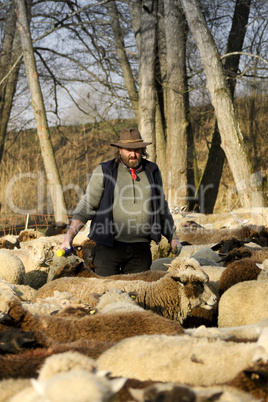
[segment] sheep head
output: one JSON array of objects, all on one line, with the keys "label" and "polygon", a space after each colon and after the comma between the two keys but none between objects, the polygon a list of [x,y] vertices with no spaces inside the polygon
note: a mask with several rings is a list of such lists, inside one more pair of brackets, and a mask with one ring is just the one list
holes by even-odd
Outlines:
[{"label": "sheep head", "polygon": [[170,274],[173,280],[177,282],[179,286],[180,300],[180,304],[177,313],[177,319],[181,324],[186,318],[188,314],[189,316],[194,308],[199,307],[210,310],[216,305],[217,301],[217,297],[210,289],[206,283],[207,283],[209,279],[207,274],[201,270],[196,270],[189,267],[184,270],[173,270]]}]

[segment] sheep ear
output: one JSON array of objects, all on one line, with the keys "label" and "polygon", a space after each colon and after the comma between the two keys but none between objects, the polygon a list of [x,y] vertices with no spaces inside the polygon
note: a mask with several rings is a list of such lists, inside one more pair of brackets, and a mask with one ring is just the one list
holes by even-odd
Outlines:
[{"label": "sheep ear", "polygon": [[172,276],[172,279],[176,281],[177,283],[178,281],[181,285],[185,285],[187,281],[187,278],[184,276]]},{"label": "sheep ear", "polygon": [[172,268],[172,266],[173,265],[164,263],[162,264],[169,268]]},{"label": "sheep ear", "polygon": [[144,400],[144,390],[142,389],[129,388],[128,390],[133,398],[135,399],[135,401],[139,402],[143,402]]},{"label": "sheep ear", "polygon": [[127,380],[127,378],[125,377],[121,377],[109,381],[109,383],[111,386],[113,393],[116,393],[120,391],[121,389],[125,384]]},{"label": "sheep ear", "polygon": [[30,378],[30,381],[33,387],[37,392],[40,396],[44,396],[45,389],[46,383],[47,382],[43,381],[37,380],[32,378],[31,380]]},{"label": "sheep ear", "polygon": [[256,266],[262,270],[264,269],[263,263],[259,264],[260,263],[256,263]]}]

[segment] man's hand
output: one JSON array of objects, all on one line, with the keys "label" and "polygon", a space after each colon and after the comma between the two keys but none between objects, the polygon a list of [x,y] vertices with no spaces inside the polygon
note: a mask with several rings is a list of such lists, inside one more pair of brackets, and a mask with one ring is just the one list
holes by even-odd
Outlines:
[{"label": "man's hand", "polygon": [[177,255],[179,255],[181,251],[182,247],[182,245],[178,239],[172,239],[170,243],[172,250],[173,253]]}]

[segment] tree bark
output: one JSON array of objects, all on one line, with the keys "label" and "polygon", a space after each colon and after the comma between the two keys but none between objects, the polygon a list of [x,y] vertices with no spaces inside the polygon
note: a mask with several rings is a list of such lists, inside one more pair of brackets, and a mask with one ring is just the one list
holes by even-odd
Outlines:
[{"label": "tree bark", "polygon": [[225,152],[229,165],[233,175],[241,204],[244,207],[259,207],[263,205],[263,198],[261,194],[258,190],[258,185],[256,177],[252,171],[252,167],[246,152],[242,135],[237,121],[235,116],[231,93],[226,82],[226,79],[220,57],[215,44],[206,24],[197,0],[181,0],[187,20],[199,52],[206,76],[207,82],[207,87],[210,93],[212,104],[215,110],[222,142],[222,147]]},{"label": "tree bark", "polygon": [[167,57],[167,79],[166,83],[167,87],[166,92],[167,140],[167,171],[168,201],[170,205],[185,205],[187,201],[188,188],[187,187],[187,124],[186,89],[186,47],[185,22],[182,11],[177,0],[165,0],[164,4],[165,10],[165,20],[166,24],[165,28]]},{"label": "tree bark", "polygon": [[126,54],[124,42],[124,35],[121,28],[119,20],[118,11],[115,1],[111,0],[107,5],[107,8],[109,12],[111,25],[113,32],[115,40],[116,50],[119,60],[123,74],[125,86],[127,90],[132,106],[132,108],[135,114],[137,121],[139,121],[139,98],[137,89],[135,84],[135,80],[133,76],[129,61]]},{"label": "tree bark", "polygon": [[43,98],[38,77],[33,49],[32,44],[29,25],[26,8],[24,0],[14,0],[17,16],[17,28],[20,34],[21,41],[26,72],[31,94],[33,110],[37,128],[37,133],[39,138],[42,156],[44,164],[54,210],[55,220],[68,223],[68,218],[66,212],[66,207],[59,174],[54,156],[46,115]]},{"label": "tree bark", "polygon": [[2,82],[0,86],[0,164],[2,159],[7,131],[7,127],[10,116],[18,78],[18,74],[21,61],[22,50],[21,48],[19,35],[16,29],[16,16],[14,4],[11,3],[7,19],[5,23],[5,30],[0,58],[0,81]]},{"label": "tree bark", "polygon": [[155,71],[156,49],[156,36],[157,14],[157,0],[145,0],[143,3],[141,15],[141,26],[140,49],[139,83],[139,128],[144,141],[153,143],[148,148],[151,160],[155,162],[156,158],[155,127],[155,110],[156,106],[155,89]]},{"label": "tree bark", "polygon": [[[221,146],[221,140],[216,118],[215,117],[211,145],[207,162],[199,185],[197,191],[199,195],[199,200],[201,211],[207,213],[212,213],[216,202],[225,159],[225,154]],[[251,0],[237,0],[234,12],[231,29],[229,35],[226,52],[229,53],[242,50],[249,15]],[[228,76],[228,83],[233,100],[236,82],[236,75],[239,67],[240,55],[234,55],[234,56],[226,58],[223,63],[226,75]],[[201,196],[205,193],[205,197]]]}]

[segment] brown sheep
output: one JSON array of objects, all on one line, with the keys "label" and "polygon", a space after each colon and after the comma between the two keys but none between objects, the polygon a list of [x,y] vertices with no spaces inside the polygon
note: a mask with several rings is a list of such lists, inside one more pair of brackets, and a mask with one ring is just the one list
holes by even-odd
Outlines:
[{"label": "brown sheep", "polygon": [[256,238],[261,235],[265,237],[264,233],[267,233],[267,229],[261,226],[250,225],[246,225],[238,228],[229,229],[225,228],[219,229],[188,228],[181,228],[176,231],[181,242],[186,241],[192,244],[214,244],[219,243],[223,240],[230,240],[231,238],[235,238],[242,241],[247,241],[250,239]]},{"label": "brown sheep", "polygon": [[89,239],[85,239],[81,244],[76,244],[74,240],[73,246],[74,250],[73,253],[77,256],[84,260],[85,264],[89,267],[94,270],[94,266],[92,262],[93,257],[93,253],[96,246],[96,244],[93,240]]},{"label": "brown sheep", "polygon": [[256,280],[261,270],[256,264],[261,262],[260,260],[256,260],[252,258],[243,258],[243,259],[231,262],[223,272],[220,277],[218,286],[219,296],[220,296],[228,289],[232,286],[240,282],[254,280]]},{"label": "brown sheep", "polygon": [[15,248],[20,248],[19,242],[17,240],[16,243],[13,243],[6,239],[0,239],[0,249],[4,248],[5,249],[9,249],[11,250]]},{"label": "brown sheep", "polygon": [[[54,280],[65,277],[96,278],[104,278],[98,275],[91,269],[87,267],[81,262],[75,265],[66,264],[65,266],[58,268],[54,275],[52,280]],[[136,280],[151,281],[155,281],[161,278],[167,274],[167,271],[154,271],[148,270],[148,271],[137,273],[132,274],[128,274],[112,275],[106,278],[110,279],[121,280]]]},{"label": "brown sheep", "polygon": [[29,312],[24,310],[19,299],[15,295],[5,293],[5,297],[3,301],[4,308],[10,320],[6,321],[6,326],[19,326],[23,331],[32,332],[39,343],[43,345],[49,346],[55,342],[65,343],[81,340],[98,339],[98,341],[118,342],[128,337],[146,334],[160,334],[179,335],[185,332],[179,323],[157,315],[150,311],[132,311],[125,313],[98,314],[90,316],[87,315],[81,318],[72,317],[64,318],[55,316],[37,315],[33,315]]},{"label": "brown sheep", "polygon": [[43,233],[40,232],[33,229],[25,229],[20,232],[18,238],[18,242],[25,242],[33,240],[38,238],[44,236]]},{"label": "brown sheep", "polygon": [[240,260],[246,258],[252,258],[256,260],[260,260],[261,262],[268,258],[268,247],[256,248],[240,247],[240,248],[230,251],[226,256],[221,258],[221,262],[223,262],[225,266],[226,266],[236,260]]},{"label": "brown sheep", "polygon": [[52,222],[46,230],[44,235],[47,236],[54,236],[60,234],[65,234],[67,231],[67,224],[64,222],[59,221],[57,222]]},{"label": "brown sheep", "polygon": [[249,368],[239,373],[234,379],[230,381],[225,384],[239,389],[248,393],[253,397],[261,401],[268,401],[268,363],[257,363]]}]

